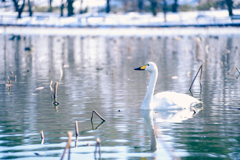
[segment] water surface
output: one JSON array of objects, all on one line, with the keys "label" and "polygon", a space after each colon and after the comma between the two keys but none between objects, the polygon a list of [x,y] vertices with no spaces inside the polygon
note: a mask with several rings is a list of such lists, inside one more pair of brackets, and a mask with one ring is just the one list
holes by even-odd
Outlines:
[{"label": "water surface", "polygon": [[[95,146],[97,136],[101,139],[102,159],[221,159],[240,159],[240,134],[239,115],[240,84],[237,70],[227,74],[231,70],[240,66],[239,61],[240,35],[228,35],[156,36],[157,37],[147,36],[142,37],[132,36],[59,36],[36,35],[0,35],[0,159],[60,159],[67,142],[67,131],[75,132],[75,121],[78,121],[80,135],[76,147],[73,136],[71,146],[71,159],[94,159]],[[133,69],[144,64],[149,61],[154,61],[160,70],[155,92],[167,91],[174,91],[191,95],[188,89],[199,67],[203,64],[202,82],[203,90],[200,94],[199,76],[195,81],[192,91],[193,96],[203,102],[203,110],[191,118],[177,122],[168,122],[152,121],[151,117],[144,117],[140,110],[141,103],[143,99],[148,85],[149,77],[148,73],[134,71]],[[59,83],[57,99],[61,104],[57,107],[53,105],[49,86],[51,81]],[[107,120],[101,125],[101,120],[95,115],[93,125],[90,120],[93,109],[97,111]],[[154,154],[151,150],[154,145],[155,136],[158,149]],[[41,145],[40,131],[43,130],[45,138]],[[12,84],[11,88],[6,86],[9,76]],[[28,50],[32,45],[35,50]],[[44,87],[44,89],[35,90],[39,87]]]}]

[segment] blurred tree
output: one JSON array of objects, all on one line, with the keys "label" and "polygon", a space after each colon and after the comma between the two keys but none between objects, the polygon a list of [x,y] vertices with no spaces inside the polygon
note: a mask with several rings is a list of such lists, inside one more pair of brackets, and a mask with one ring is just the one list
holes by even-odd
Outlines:
[{"label": "blurred tree", "polygon": [[154,16],[158,15],[157,14],[157,4],[158,4],[156,0],[150,0],[151,4],[151,11]]},{"label": "blurred tree", "polygon": [[49,7],[48,12],[52,12],[52,1],[54,0],[49,0]]},{"label": "blurred tree", "polygon": [[60,17],[63,17],[63,14],[64,4],[63,0],[61,0],[60,13]]},{"label": "blurred tree", "polygon": [[79,13],[82,14],[83,13],[82,8],[83,0],[80,0],[80,9]]},{"label": "blurred tree", "polygon": [[15,11],[16,12],[18,12],[18,0],[13,0]]},{"label": "blurred tree", "polygon": [[124,10],[124,12],[127,12],[127,0],[123,0]]},{"label": "blurred tree", "polygon": [[143,9],[143,0],[138,0],[138,4],[139,12],[141,13]]},{"label": "blurred tree", "polygon": [[18,7],[18,17],[16,18],[21,18],[21,15],[23,11],[25,4],[25,0],[23,0],[23,3],[19,9]]},{"label": "blurred tree", "polygon": [[106,7],[106,13],[109,13],[110,11],[110,0],[107,0]]},{"label": "blurred tree", "polygon": [[18,3],[19,3],[19,0],[13,0],[14,5],[16,13],[17,11],[18,13],[18,17],[16,18],[21,18],[21,15],[23,11],[25,4],[25,0],[23,0],[23,2],[21,6],[21,8]]},{"label": "blurred tree", "polygon": [[32,8],[32,4],[30,0],[28,0],[29,13],[29,16],[32,17],[33,13]]},{"label": "blurred tree", "polygon": [[174,3],[172,7],[172,12],[176,12],[174,13],[178,12],[178,0],[174,0]]},{"label": "blurred tree", "polygon": [[226,1],[228,8],[229,16],[232,16],[233,14],[232,10],[233,6],[233,1],[231,0],[226,0]]},{"label": "blurred tree", "polygon": [[67,5],[68,12],[68,16],[70,16],[74,15],[73,9],[74,11],[73,4],[74,0],[67,0],[68,6]]},{"label": "blurred tree", "polygon": [[163,0],[163,7],[164,19],[165,23],[167,21],[166,17],[167,11],[167,1],[165,0]]}]

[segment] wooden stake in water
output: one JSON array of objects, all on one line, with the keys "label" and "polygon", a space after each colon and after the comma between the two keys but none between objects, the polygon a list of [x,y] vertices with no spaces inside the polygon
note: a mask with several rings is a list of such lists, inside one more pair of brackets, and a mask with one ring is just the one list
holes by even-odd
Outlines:
[{"label": "wooden stake in water", "polygon": [[79,122],[75,121],[75,129],[76,137],[79,136],[78,123]]},{"label": "wooden stake in water", "polygon": [[44,139],[44,135],[43,131],[44,130],[40,131],[41,139]]},{"label": "wooden stake in water", "polygon": [[56,81],[54,88],[54,100],[53,104],[56,106],[58,106],[60,104],[57,100],[57,93],[58,83]]},{"label": "wooden stake in water", "polygon": [[70,148],[71,148],[70,144],[72,140],[71,140],[73,133],[69,131],[68,132],[68,141],[63,153],[63,154],[61,158],[61,160],[63,160],[66,150],[69,149],[68,158],[68,160],[70,160],[70,153],[71,155]]},{"label": "wooden stake in water", "polygon": [[94,114],[95,113],[102,121],[106,121],[97,111],[93,110],[92,113],[91,122],[93,120]]},{"label": "wooden stake in water", "polygon": [[196,78],[200,70],[201,70],[200,77],[200,90],[202,91],[201,77],[202,75],[202,66],[203,66],[202,64],[199,68],[199,69],[193,80],[191,85],[189,89],[191,92],[191,89]]}]

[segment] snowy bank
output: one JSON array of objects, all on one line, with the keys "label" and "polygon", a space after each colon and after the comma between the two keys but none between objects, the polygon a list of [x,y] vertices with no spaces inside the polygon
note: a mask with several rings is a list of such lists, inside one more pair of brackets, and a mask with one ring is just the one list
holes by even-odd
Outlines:
[{"label": "snowy bank", "polygon": [[226,35],[233,34],[239,37],[240,33],[240,28],[238,27],[226,27],[222,28],[216,27],[212,27],[198,28],[194,27],[176,28],[177,27],[171,28],[138,28],[134,27],[128,28],[51,28],[39,27],[41,28],[33,27],[0,27],[0,34],[4,34],[25,35],[56,35],[89,36],[134,36],[139,37],[148,36],[157,37],[155,36],[184,35],[201,35],[205,36],[210,35]]},{"label": "snowy bank", "polygon": [[[187,12],[183,12],[175,13],[169,12],[167,15],[167,20],[168,21],[164,22],[164,15],[160,12],[155,18],[149,13],[142,14],[133,12],[132,13],[120,14],[92,13],[94,14],[87,13],[85,14],[77,14],[72,17],[60,17],[60,15],[56,13],[34,13],[33,17],[29,17],[27,13],[24,12],[21,19],[16,19],[18,13],[14,12],[0,12],[0,26],[12,26],[45,27],[56,27],[60,28],[65,27],[81,28],[88,27],[104,27],[102,28],[117,27],[121,28],[128,27],[190,27],[198,27],[217,26],[221,27],[226,26],[240,26],[240,19],[236,19],[232,20],[228,15],[228,10],[216,10],[214,11],[205,11]],[[240,14],[240,10],[234,10],[234,14]]]}]

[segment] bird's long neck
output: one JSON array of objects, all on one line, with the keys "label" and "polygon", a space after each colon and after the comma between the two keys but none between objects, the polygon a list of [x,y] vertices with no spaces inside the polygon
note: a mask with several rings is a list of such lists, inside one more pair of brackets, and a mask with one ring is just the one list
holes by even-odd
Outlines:
[{"label": "bird's long neck", "polygon": [[152,102],[155,87],[158,75],[158,71],[157,69],[151,72],[150,73],[150,79],[148,87],[144,100],[142,104],[141,109],[151,109],[150,106],[151,100]]}]

